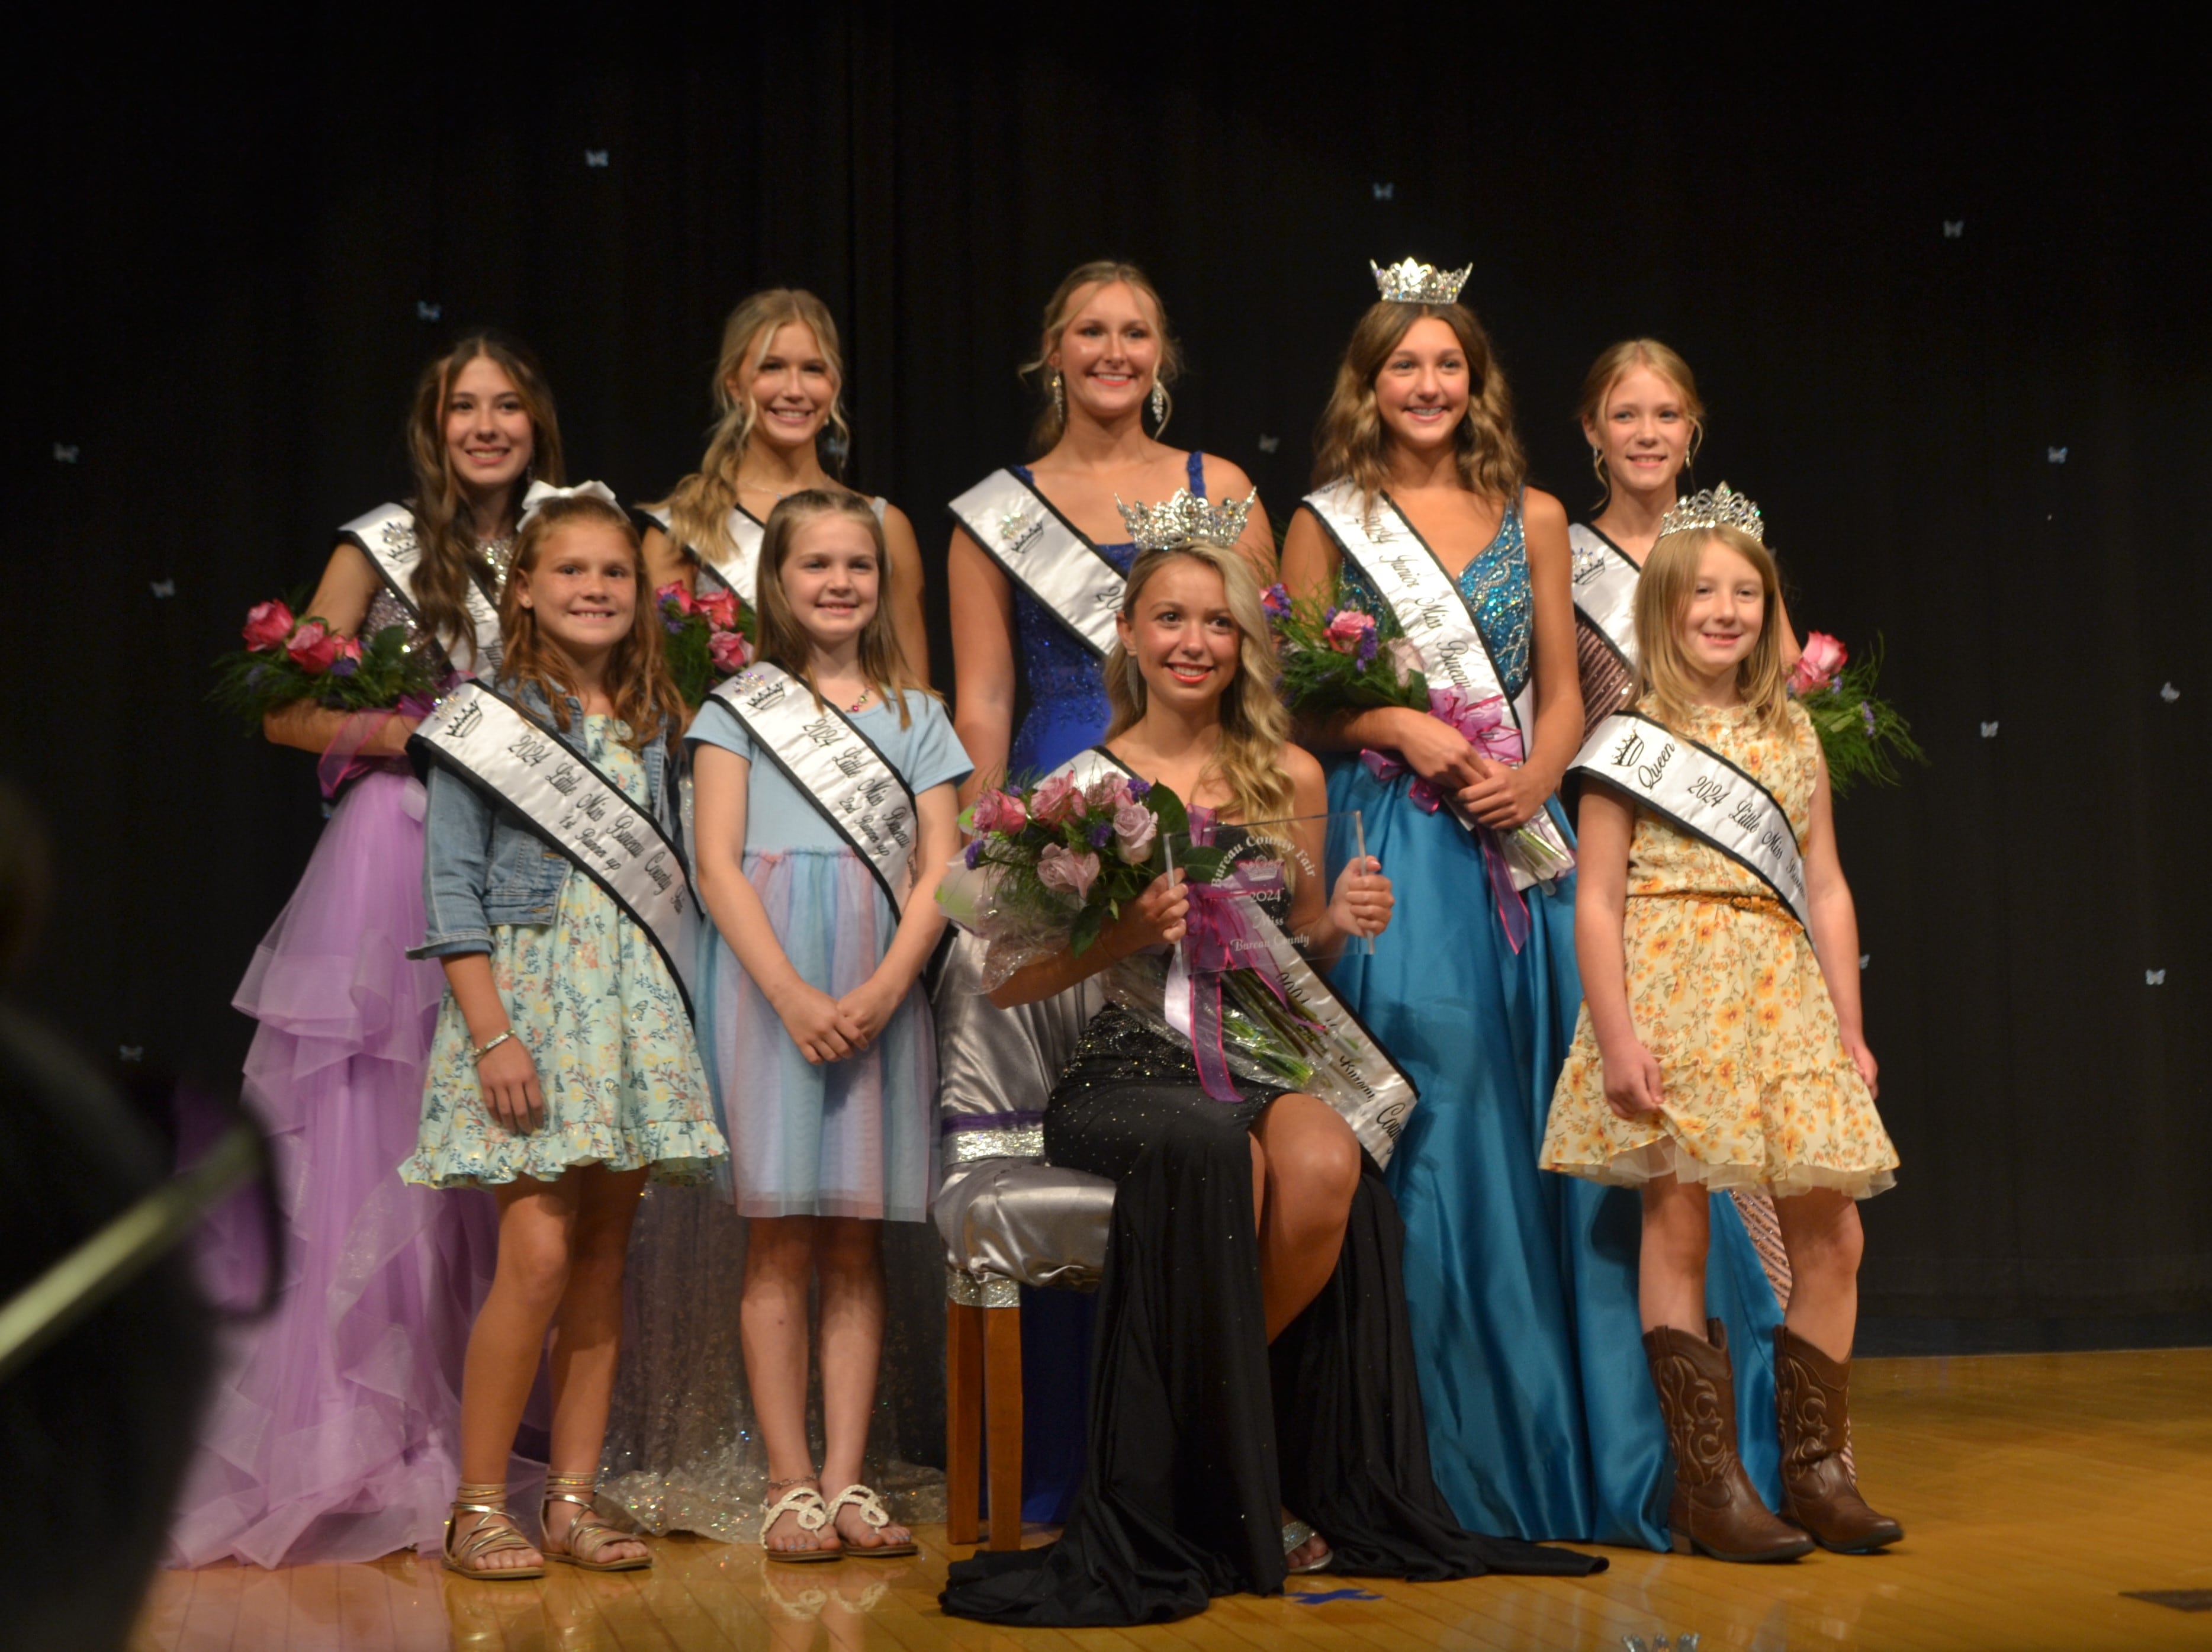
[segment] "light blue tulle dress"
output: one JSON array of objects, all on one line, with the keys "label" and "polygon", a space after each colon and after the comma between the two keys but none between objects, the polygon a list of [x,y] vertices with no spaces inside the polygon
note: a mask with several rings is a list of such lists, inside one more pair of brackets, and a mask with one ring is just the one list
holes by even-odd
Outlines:
[{"label": "light blue tulle dress", "polygon": [[[1643,1355],[1637,1293],[1640,1209],[1637,1195],[1537,1169],[1549,1103],[1582,1000],[1573,944],[1574,877],[1527,892],[1531,932],[1516,955],[1498,919],[1476,841],[1448,811],[1428,813],[1409,799],[1406,777],[1378,781],[1351,753],[1329,763],[1330,810],[1363,812],[1366,845],[1395,884],[1396,916],[1371,957],[1347,950],[1333,982],[1415,1082],[1421,1096],[1388,1170],[1406,1227],[1405,1281],[1436,1480],[1466,1527],[1528,1539],[1595,1541],[1664,1549],[1670,1479],[1662,1424]],[[1769,1506],[1780,1506],[1771,1352],[1777,1302],[1731,1202],[1714,1200],[1707,1312],[1725,1320],[1736,1374],[1740,1450]],[[1517,694],[1532,671],[1532,605],[1519,502],[1458,578],[1510,693]],[[1382,599],[1349,568],[1352,598],[1379,611]],[[1350,841],[1330,845],[1333,862],[1353,853]]]}]

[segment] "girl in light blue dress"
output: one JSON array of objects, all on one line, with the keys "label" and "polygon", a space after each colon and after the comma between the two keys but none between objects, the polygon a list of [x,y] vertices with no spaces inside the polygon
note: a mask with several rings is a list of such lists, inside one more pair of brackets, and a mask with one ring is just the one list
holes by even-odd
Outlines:
[{"label": "girl in light blue dress", "polygon": [[[656,940],[596,877],[538,836],[499,783],[456,761],[453,749],[418,736],[414,748],[429,760],[424,878],[428,955],[441,959],[448,985],[432,1042],[416,1151],[400,1169],[406,1181],[440,1187],[489,1187],[499,1202],[498,1260],[493,1285],[471,1328],[462,1391],[460,1485],[446,1538],[445,1564],[469,1577],[508,1580],[541,1576],[547,1558],[591,1570],[628,1570],[651,1564],[648,1551],[594,1513],[594,1489],[621,1335],[623,1277],[632,1219],[647,1180],[696,1181],[726,1153],[680,987]],[[520,535],[501,605],[503,653],[498,691],[535,730],[520,739],[572,769],[580,759],[666,834],[674,829],[669,743],[685,712],[660,653],[658,627],[637,624],[644,568],[636,531],[609,494],[580,490],[535,508]],[[552,1436],[540,1542],[529,1542],[504,1506],[508,1455],[551,1330]]]},{"label": "girl in light blue dress", "polygon": [[[769,514],[759,576],[760,657],[812,700],[823,736],[871,746],[912,793],[911,854],[890,871],[863,856],[777,748],[763,742],[720,696],[711,697],[691,727],[699,884],[716,932],[703,944],[699,999],[711,1071],[732,1150],[728,1187],[749,1224],[740,1319],[747,1378],[769,1461],[761,1539],[772,1560],[799,1561],[914,1553],[913,1538],[860,1479],[885,1322],[880,1224],[926,1220],[937,1180],[936,1063],[932,1022],[919,979],[944,926],[933,892],[958,845],[955,787],[970,767],[940,703],[911,678],[890,623],[890,568],[880,521],[857,496],[811,489],[790,495]],[[806,1430],[809,1284],[818,1283],[824,1456],[817,1476]],[[749,694],[757,673],[739,673],[732,693]]]}]

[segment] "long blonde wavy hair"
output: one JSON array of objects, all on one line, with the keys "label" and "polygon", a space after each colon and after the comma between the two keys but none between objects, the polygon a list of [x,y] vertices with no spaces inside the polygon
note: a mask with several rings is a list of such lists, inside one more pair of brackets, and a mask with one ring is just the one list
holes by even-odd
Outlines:
[{"label": "long blonde wavy hair", "polygon": [[1510,501],[1527,477],[1527,459],[1515,428],[1510,392],[1484,330],[1471,311],[1461,304],[1417,303],[1382,301],[1374,304],[1357,323],[1346,347],[1316,434],[1316,488],[1349,478],[1370,505],[1386,484],[1389,434],[1379,413],[1375,387],[1377,376],[1413,327],[1424,319],[1440,319],[1450,327],[1467,358],[1471,384],[1468,413],[1455,429],[1457,470],[1465,486],[1481,495]]},{"label": "long blonde wavy hair", "polygon": [[679,548],[688,547],[714,561],[733,551],[726,528],[730,513],[738,504],[738,478],[746,446],[760,416],[749,387],[778,330],[787,325],[803,325],[811,331],[832,381],[834,394],[826,427],[836,433],[825,467],[836,475],[851,434],[841,403],[844,372],[836,329],[828,307],[818,297],[803,289],[778,288],[752,294],[739,303],[726,321],[712,389],[719,416],[698,471],[685,477],[654,509],[666,519]]},{"label": "long blonde wavy hair", "polygon": [[623,539],[630,555],[637,598],[631,629],[615,646],[607,661],[604,681],[616,716],[629,730],[623,744],[641,752],[659,734],[673,740],[689,723],[690,712],[668,668],[662,646],[663,628],[653,607],[638,532],[625,511],[586,495],[550,501],[534,512],[519,536],[500,610],[502,637],[501,681],[532,684],[546,697],[556,726],[565,731],[569,726],[566,696],[580,695],[573,664],[556,641],[543,634],[535,610],[520,601],[550,539],[564,528],[583,525],[605,527]]},{"label": "long blonde wavy hair", "polygon": [[[1208,544],[1192,542],[1143,552],[1137,557],[1127,578],[1121,615],[1133,622],[1144,586],[1160,568],[1176,560],[1194,561],[1218,574],[1240,635],[1237,667],[1218,701],[1222,733],[1214,756],[1205,772],[1228,787],[1236,811],[1246,823],[1285,819],[1292,811],[1294,791],[1282,761],[1282,750],[1290,737],[1290,715],[1273,688],[1279,667],[1256,576],[1242,553]],[[1109,742],[1134,726],[1144,715],[1147,695],[1137,660],[1116,639],[1102,668],[1111,715],[1105,738]]]},{"label": "long blonde wavy hair", "polygon": [[1181,375],[1184,361],[1181,347],[1170,331],[1163,301],[1148,276],[1135,264],[1112,258],[1085,262],[1063,278],[1045,307],[1038,356],[1018,368],[1020,378],[1035,380],[1043,395],[1043,404],[1032,431],[1032,453],[1041,457],[1057,443],[1066,428],[1064,405],[1052,392],[1048,360],[1082,300],[1099,287],[1116,283],[1127,285],[1150,307],[1161,345],[1155,376],[1163,391],[1164,411],[1152,434],[1158,437],[1172,416],[1173,402],[1167,392]]},{"label": "long blonde wavy hair", "polygon": [[[1680,354],[1661,341],[1643,337],[1618,342],[1601,353],[1586,376],[1577,406],[1577,426],[1602,426],[1607,403],[1613,388],[1626,374],[1636,367],[1645,367],[1673,386],[1680,399],[1683,416],[1689,420],[1692,431],[1681,468],[1692,469],[1705,434],[1705,410],[1690,367]],[[1602,490],[1595,509],[1601,513],[1610,495],[1611,479],[1601,452],[1592,452],[1592,465]]]},{"label": "long blonde wavy hair", "polygon": [[559,486],[564,480],[561,439],[551,392],[536,363],[521,346],[488,331],[465,336],[427,367],[417,380],[406,429],[406,448],[416,485],[410,502],[421,555],[408,580],[415,606],[428,632],[444,646],[449,638],[467,658],[455,663],[471,666],[475,662],[475,630],[465,607],[465,589],[483,564],[472,534],[462,522],[464,500],[446,440],[446,408],[453,381],[469,363],[481,357],[496,364],[512,381],[532,428],[532,461],[514,487],[510,507],[519,513],[521,497],[532,479]]},{"label": "long blonde wavy hair", "polygon": [[1788,725],[1788,671],[1782,662],[1778,573],[1773,556],[1759,541],[1732,526],[1683,529],[1659,538],[1646,560],[1636,594],[1634,618],[1639,655],[1635,703],[1649,696],[1656,720],[1679,730],[1691,714],[1692,675],[1681,640],[1680,625],[1694,594],[1702,555],[1708,544],[1719,543],[1743,557],[1759,574],[1764,588],[1764,621],[1752,652],[1738,666],[1737,691],[1765,731],[1780,733]]},{"label": "long blonde wavy hair", "polygon": [[797,617],[783,583],[783,568],[805,525],[825,516],[841,516],[864,525],[874,547],[879,572],[877,610],[862,629],[859,652],[863,677],[887,702],[896,702],[902,729],[912,726],[908,692],[929,693],[908,663],[891,619],[894,574],[881,524],[870,503],[855,495],[811,489],[793,493],[778,502],[768,519],[760,559],[757,599],[759,657],[807,683],[817,709],[823,705],[811,673],[811,640]]}]

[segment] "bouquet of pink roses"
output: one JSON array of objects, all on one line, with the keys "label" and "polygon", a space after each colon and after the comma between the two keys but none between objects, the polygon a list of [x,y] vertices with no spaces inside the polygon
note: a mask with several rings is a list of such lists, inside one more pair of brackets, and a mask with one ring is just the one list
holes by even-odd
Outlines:
[{"label": "bouquet of pink roses", "polygon": [[257,733],[269,713],[301,702],[349,712],[388,710],[415,701],[425,713],[440,685],[441,668],[430,653],[410,647],[404,626],[386,626],[364,643],[338,633],[316,616],[298,619],[287,602],[274,599],[253,605],[241,633],[246,647],[218,659],[212,699],[236,714]]},{"label": "bouquet of pink roses", "polygon": [[714,683],[750,665],[757,635],[757,618],[751,608],[726,588],[698,597],[678,580],[659,588],[654,597],[667,635],[665,648],[672,676],[688,704],[701,706]]},{"label": "bouquet of pink roses", "polygon": [[1862,779],[1889,786],[1899,783],[1899,760],[1925,765],[1927,759],[1902,715],[1875,691],[1882,649],[1879,636],[1864,658],[1853,664],[1846,647],[1831,634],[1811,632],[1790,677],[1790,693],[1808,713],[1821,744],[1834,794],[1840,797]]}]

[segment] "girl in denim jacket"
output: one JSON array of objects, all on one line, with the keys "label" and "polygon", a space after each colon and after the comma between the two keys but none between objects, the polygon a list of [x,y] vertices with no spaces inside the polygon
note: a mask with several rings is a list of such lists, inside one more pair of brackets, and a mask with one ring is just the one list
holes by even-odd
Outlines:
[{"label": "girl in denim jacket", "polygon": [[[439,1187],[489,1187],[500,1203],[499,1253],[495,1282],[471,1333],[462,1394],[461,1483],[447,1531],[446,1564],[470,1576],[541,1576],[544,1556],[600,1571],[647,1566],[649,1552],[600,1521],[592,1505],[618,1350],[623,1269],[632,1218],[646,1180],[697,1181],[725,1151],[681,991],[651,938],[595,880],[526,829],[518,811],[442,765],[430,768],[426,867],[427,953],[441,959],[449,984],[434,1039],[416,1152],[401,1169],[407,1181]],[[524,526],[502,602],[503,663],[498,688],[673,832],[675,786],[669,749],[686,715],[660,653],[659,627],[638,624],[643,560],[635,530],[617,506],[583,491],[542,505]],[[504,1508],[506,1466],[550,1326],[554,1415],[542,1546],[529,1544]]]}]

